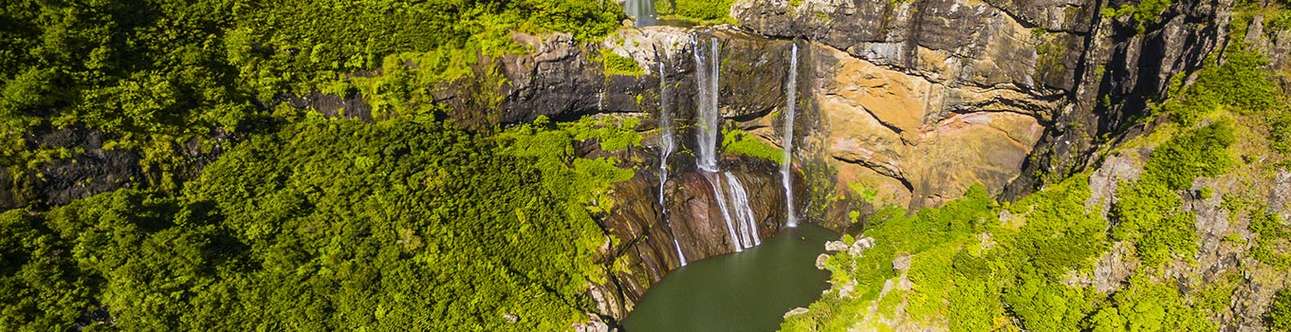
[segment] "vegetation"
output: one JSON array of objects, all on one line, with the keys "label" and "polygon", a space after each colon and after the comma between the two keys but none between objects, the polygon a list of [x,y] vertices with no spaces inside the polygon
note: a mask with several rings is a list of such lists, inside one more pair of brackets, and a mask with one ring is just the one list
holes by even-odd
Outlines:
[{"label": "vegetation", "polygon": [[[835,253],[826,260],[833,288],[805,314],[788,318],[781,327],[793,331],[828,331],[889,328],[885,319],[902,318],[908,327],[943,326],[956,331],[1009,330],[1054,331],[1213,331],[1219,327],[1210,319],[1226,309],[1242,277],[1232,270],[1205,284],[1179,287],[1184,281],[1166,271],[1171,264],[1192,262],[1199,245],[1195,214],[1184,209],[1185,194],[1208,198],[1221,194],[1206,186],[1193,193],[1195,178],[1236,177],[1228,173],[1239,167],[1247,172],[1260,153],[1286,153],[1290,135],[1283,133],[1291,113],[1287,99],[1267,70],[1263,56],[1234,41],[1224,52],[1224,61],[1212,60],[1197,74],[1195,84],[1174,86],[1169,99],[1154,107],[1156,116],[1174,120],[1158,126],[1152,134],[1130,141],[1122,151],[1151,148],[1137,180],[1121,182],[1107,217],[1086,205],[1091,196],[1088,173],[1072,177],[1011,203],[996,204],[981,188],[971,189],[965,196],[939,207],[908,214],[898,208],[886,208],[873,215],[861,236],[875,239],[875,246],[858,255],[847,252]],[[1241,199],[1239,193],[1223,193],[1225,206],[1235,217],[1252,209],[1250,230],[1256,234],[1251,255],[1276,271],[1284,271],[1291,263],[1284,249],[1291,239],[1291,225]],[[1091,280],[1095,261],[1114,250],[1140,263],[1122,287],[1099,290]],[[1139,3],[1135,21],[1148,21],[1147,13],[1159,13],[1166,5]],[[1286,291],[1282,292],[1269,315],[1270,323],[1285,316]]]},{"label": "vegetation", "polygon": [[702,24],[731,24],[736,23],[730,15],[731,6],[734,4],[735,0],[660,0],[655,3],[657,13],[664,19],[676,19],[690,21]]},{"label": "vegetation", "polygon": [[1268,314],[1269,326],[1273,331],[1291,331],[1291,288],[1284,288],[1276,293],[1272,306]]},{"label": "vegetation", "polygon": [[[526,127],[495,137],[461,131],[437,120],[445,109],[435,103],[432,88],[443,81],[472,85],[482,95],[474,106],[484,118],[497,105],[502,77],[490,69],[488,57],[521,50],[508,36],[513,32],[567,31],[586,41],[615,30],[621,10],[601,1],[331,1],[327,0],[73,1],[18,1],[0,5],[0,124],[0,165],[11,170],[14,191],[28,190],[42,165],[83,152],[80,147],[48,144],[34,139],[59,130],[102,133],[105,149],[138,150],[148,183],[75,201],[63,207],[34,206],[0,213],[0,330],[126,329],[313,330],[559,330],[586,319],[588,282],[604,282],[604,272],[593,259],[604,238],[593,218],[609,209],[610,185],[632,175],[611,158],[581,159],[572,148],[577,141],[595,140],[608,150],[640,146],[632,125],[596,122]],[[316,92],[347,98],[360,94],[372,106],[374,123],[321,119],[318,112],[291,107],[287,101]],[[175,170],[194,161],[188,148],[204,154],[226,150],[195,179],[176,177]],[[557,150],[534,151],[517,147],[537,142]],[[233,136],[241,143],[216,143]]]},{"label": "vegetation", "polygon": [[0,40],[0,122],[6,127],[0,134],[0,165],[22,176],[15,176],[14,191],[29,191],[31,177],[42,164],[75,153],[75,147],[49,145],[31,140],[48,132],[64,129],[103,133],[108,147],[141,152],[141,166],[153,188],[178,189],[175,171],[191,161],[183,151],[189,144],[201,147],[197,153],[211,153],[213,136],[243,135],[273,130],[265,127],[289,99],[321,91],[345,97],[361,94],[372,103],[379,117],[435,112],[430,83],[463,80],[462,85],[475,85],[480,101],[472,105],[483,115],[496,106],[499,78],[475,79],[490,76],[489,57],[521,49],[508,37],[511,32],[567,31],[584,40],[598,38],[615,29],[622,14],[619,7],[599,0],[432,1],[236,0],[56,1],[14,0],[0,7],[0,22],[5,22]]},{"label": "vegetation", "polygon": [[1112,229],[1113,236],[1118,240],[1132,241],[1146,264],[1156,266],[1172,258],[1190,259],[1196,251],[1197,237],[1193,225],[1195,218],[1194,214],[1182,211],[1183,201],[1178,192],[1191,188],[1193,178],[1221,175],[1232,162],[1227,150],[1234,140],[1232,126],[1226,122],[1219,122],[1175,137],[1153,151],[1144,173],[1139,180],[1122,187],[1117,192],[1118,199],[1112,210],[1113,214],[1119,221]]},{"label": "vegetation", "polygon": [[639,138],[586,123],[564,126],[578,131],[518,129],[503,136],[511,145],[501,145],[428,121],[391,121],[374,124],[314,118],[292,124],[275,134],[250,138],[212,164],[178,196],[155,191],[125,190],[94,196],[45,213],[17,209],[2,214],[0,301],[5,304],[0,326],[43,330],[100,325],[115,329],[308,329],[559,330],[583,319],[590,300],[583,295],[589,282],[605,282],[605,276],[592,257],[604,238],[592,217],[608,208],[602,199],[612,183],[632,176],[606,159],[583,159],[570,155],[574,139],[603,139],[602,145],[639,146]]},{"label": "vegetation", "polygon": [[1291,248],[1291,225],[1287,224],[1280,216],[1262,211],[1252,213],[1249,229],[1257,235],[1252,252],[1253,257],[1265,264],[1284,269],[1291,269],[1291,252],[1286,252],[1284,248]]},{"label": "vegetation", "polygon": [[602,63],[604,75],[632,76],[637,77],[644,75],[645,71],[634,59],[620,55],[608,49],[601,49],[598,56],[592,60]]},{"label": "vegetation", "polygon": [[725,129],[723,133],[722,145],[725,153],[758,158],[771,161],[777,164],[783,164],[784,160],[784,153],[783,149],[773,146],[766,142],[742,130],[736,129]]},{"label": "vegetation", "polygon": [[1144,32],[1147,24],[1154,24],[1167,9],[1173,4],[1173,0],[1146,0],[1138,2],[1129,2],[1123,3],[1118,7],[1104,7],[1100,13],[1103,17],[1114,18],[1128,18],[1129,22],[1136,26],[1140,34]]}]

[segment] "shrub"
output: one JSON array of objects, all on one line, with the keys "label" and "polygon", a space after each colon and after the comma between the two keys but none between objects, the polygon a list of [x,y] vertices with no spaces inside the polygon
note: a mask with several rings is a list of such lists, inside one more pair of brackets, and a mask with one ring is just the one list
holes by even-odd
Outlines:
[{"label": "shrub", "polygon": [[1291,331],[1291,288],[1284,288],[1276,293],[1273,302],[1270,307],[1269,311],[1266,315],[1270,329],[1276,331]]},{"label": "shrub", "polygon": [[736,129],[728,129],[723,131],[722,150],[726,153],[751,157],[758,158],[771,161],[777,164],[783,164],[784,160],[783,149],[778,148],[742,130]]}]

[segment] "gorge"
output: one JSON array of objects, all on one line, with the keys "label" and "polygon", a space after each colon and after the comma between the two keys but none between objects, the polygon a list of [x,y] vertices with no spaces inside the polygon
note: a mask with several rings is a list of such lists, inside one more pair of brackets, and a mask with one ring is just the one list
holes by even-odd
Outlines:
[{"label": "gorge", "polygon": [[5,125],[0,220],[0,330],[141,330],[206,329],[651,331],[656,330],[925,331],[1038,330],[1245,331],[1291,329],[1291,157],[1291,5],[1282,0],[1054,1],[875,0],[365,1],[344,4],[313,0],[243,0],[52,2],[22,0],[0,11],[0,109]]}]

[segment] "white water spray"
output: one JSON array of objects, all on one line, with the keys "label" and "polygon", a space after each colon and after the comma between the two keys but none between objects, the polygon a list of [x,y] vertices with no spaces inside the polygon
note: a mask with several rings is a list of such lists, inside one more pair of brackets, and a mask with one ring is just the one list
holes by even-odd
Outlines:
[{"label": "white water spray", "polygon": [[790,68],[786,85],[787,102],[784,116],[783,141],[783,161],[781,168],[782,182],[785,194],[786,202],[787,227],[797,227],[797,222],[794,207],[792,184],[792,156],[796,99],[798,52],[798,45],[794,43],[791,50]]},{"label": "white water spray", "polygon": [[717,38],[710,37],[707,57],[697,37],[691,40],[696,70],[697,102],[697,143],[699,152],[696,159],[697,165],[713,190],[714,197],[727,228],[733,248],[737,253],[747,246],[741,237],[747,225],[742,224],[736,225],[733,220],[735,218],[727,204],[727,196],[722,189],[720,172],[717,160],[717,149],[721,120],[719,105],[720,61],[719,42]]},{"label": "white water spray", "polygon": [[717,148],[721,117],[718,106],[720,74],[719,75],[720,64],[719,43],[716,38],[710,38],[709,56],[705,57],[697,39],[692,40],[693,52],[696,70],[698,108],[697,131],[697,139],[699,154],[697,160],[698,167],[702,170],[712,172],[718,172],[717,157]]},{"label": "white water spray", "polygon": [[719,211],[726,223],[726,227],[732,243],[733,247],[736,252],[741,252],[744,246],[732,222],[731,214],[727,205],[725,196],[720,185],[720,178],[717,173],[705,172],[701,172],[709,183],[714,193],[714,200],[718,203]]},{"label": "white water spray", "polygon": [[624,5],[625,12],[629,17],[633,18],[637,27],[643,27],[653,25],[656,23],[656,15],[653,0],[625,0]]},{"label": "white water spray", "polygon": [[735,206],[732,212],[736,215],[743,231],[742,238],[746,247],[750,247],[760,245],[760,238],[756,224],[756,218],[749,204],[746,190],[737,177],[728,171],[723,173],[727,180],[727,186],[729,190],[729,194]]}]

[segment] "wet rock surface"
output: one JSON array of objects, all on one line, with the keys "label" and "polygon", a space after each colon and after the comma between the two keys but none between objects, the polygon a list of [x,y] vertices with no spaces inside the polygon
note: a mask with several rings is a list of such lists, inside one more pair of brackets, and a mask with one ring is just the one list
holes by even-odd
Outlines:
[{"label": "wet rock surface", "polygon": [[[692,262],[715,256],[735,253],[735,246],[730,237],[725,218],[721,214],[709,178],[693,166],[674,173],[664,188],[667,216],[655,197],[658,190],[658,178],[656,174],[641,172],[632,180],[616,185],[615,194],[620,193],[620,205],[603,221],[603,226],[612,240],[603,259],[609,268],[612,287],[597,290],[593,297],[614,298],[610,303],[620,306],[601,313],[620,319],[626,315],[652,285],[663,279],[670,272],[682,266],[677,251],[679,246],[687,261]],[[783,191],[774,164],[764,160],[728,159],[723,163],[738,178],[747,191],[760,238],[765,240],[778,232],[785,222]],[[722,185],[724,195],[730,195]]]}]

